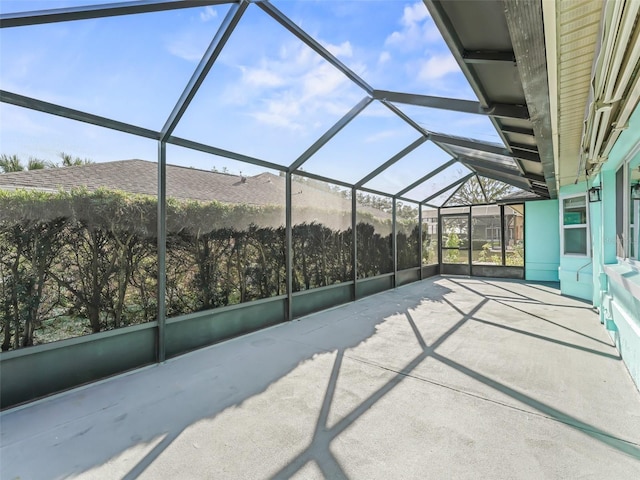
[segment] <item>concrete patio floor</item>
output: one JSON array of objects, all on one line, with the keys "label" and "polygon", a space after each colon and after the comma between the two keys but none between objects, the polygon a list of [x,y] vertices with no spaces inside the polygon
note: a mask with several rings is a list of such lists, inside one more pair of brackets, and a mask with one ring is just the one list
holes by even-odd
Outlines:
[{"label": "concrete patio floor", "polygon": [[640,396],[590,305],[564,297],[552,286],[524,282],[458,277],[436,277],[185,355],[176,359],[1,413],[0,477],[4,480],[76,478],[91,479],[285,479],[442,479],[640,478]]}]

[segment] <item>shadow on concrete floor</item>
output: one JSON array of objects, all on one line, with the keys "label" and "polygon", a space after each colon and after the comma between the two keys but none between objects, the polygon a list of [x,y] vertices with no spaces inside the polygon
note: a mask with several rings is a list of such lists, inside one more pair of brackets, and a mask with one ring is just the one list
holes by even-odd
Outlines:
[{"label": "shadow on concrete floor", "polygon": [[[321,354],[336,353],[310,442],[300,452],[290,456],[270,478],[283,479],[299,474],[310,461],[316,464],[324,478],[339,479],[349,478],[344,466],[330,449],[332,442],[406,379],[411,378],[482,400],[543,417],[560,423],[631,458],[640,460],[640,438],[627,439],[607,431],[462,363],[440,348],[464,328],[475,325],[613,361],[619,360],[612,347],[602,340],[539,314],[515,307],[508,302],[525,299],[532,306],[545,304],[537,297],[536,288],[523,282],[484,281],[436,277],[287,324],[281,325],[182,356],[164,364],[59,395],[25,407],[4,412],[0,418],[2,425],[1,478],[63,478],[80,475],[98,467],[109,468],[111,478],[135,479],[141,475],[191,426],[204,419],[212,419],[262,393],[301,365]],[[346,357],[384,370],[392,376],[331,426],[328,421],[343,363]],[[377,360],[352,355],[350,351],[376,337],[384,323],[407,321],[419,351],[401,365],[384,364]],[[529,317],[528,328],[540,324],[610,348],[604,351],[527,330],[519,325],[506,325],[502,319],[490,320],[483,318],[485,309],[496,304],[510,309],[521,318]],[[506,404],[471,390],[462,390],[437,378],[429,378],[418,371],[428,358],[513,401]],[[430,321],[453,323],[429,344],[414,318],[414,312],[426,305],[435,310]],[[132,449],[142,452],[135,461],[122,461],[121,456]],[[561,299],[551,288],[537,290],[545,298]],[[560,302],[551,304],[559,308],[582,308],[579,303],[568,305]],[[505,292],[499,296],[484,292],[482,288],[501,289]]]}]

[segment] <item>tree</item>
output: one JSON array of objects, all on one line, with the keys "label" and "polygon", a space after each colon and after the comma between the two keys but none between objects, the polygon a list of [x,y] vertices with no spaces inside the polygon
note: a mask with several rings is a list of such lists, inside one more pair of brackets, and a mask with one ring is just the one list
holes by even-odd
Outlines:
[{"label": "tree", "polygon": [[27,170],[31,171],[32,170],[39,170],[51,167],[51,163],[44,160],[33,157],[30,157],[28,161],[27,168]]},{"label": "tree", "polygon": [[59,155],[62,161],[61,166],[64,167],[77,166],[90,164],[95,163],[91,160],[86,158],[83,159],[79,157],[72,157],[71,155],[64,152],[60,152]]},{"label": "tree", "polygon": [[[5,293],[10,301],[5,304],[4,314],[5,318],[5,332],[10,331],[12,322],[14,325],[15,348],[30,346],[34,344],[34,333],[43,315],[48,314],[54,306],[55,298],[51,295],[44,294],[50,275],[50,269],[60,250],[59,238],[65,226],[65,219],[55,219],[47,221],[30,221],[0,229],[3,246],[3,269],[10,274],[4,279],[9,281]],[[4,342],[2,346],[3,351],[9,349],[10,335],[5,334]]]},{"label": "tree", "polygon": [[0,157],[0,170],[4,173],[24,171],[25,167],[22,163],[19,157],[15,154],[10,156],[6,154],[2,154]]},{"label": "tree", "polygon": [[63,162],[59,166],[56,162],[49,161],[34,157],[30,157],[25,165],[19,157],[15,154],[11,155],[3,154],[0,157],[0,173],[19,172],[27,170],[30,171],[51,168],[91,164],[93,161],[86,159],[82,159],[78,157],[73,158],[72,156],[61,152],[59,155]]},{"label": "tree", "polygon": [[451,198],[447,203],[446,206],[480,204],[491,203],[502,197],[511,193],[516,189],[513,186],[500,181],[483,177],[481,178],[482,185],[478,182],[477,178],[473,177],[469,181],[465,182],[462,186]]},{"label": "tree", "polygon": [[460,252],[459,248],[461,243],[460,239],[457,233],[451,232],[447,238],[447,240],[445,243],[445,247],[448,248],[446,255],[446,263],[459,263],[459,256]]}]

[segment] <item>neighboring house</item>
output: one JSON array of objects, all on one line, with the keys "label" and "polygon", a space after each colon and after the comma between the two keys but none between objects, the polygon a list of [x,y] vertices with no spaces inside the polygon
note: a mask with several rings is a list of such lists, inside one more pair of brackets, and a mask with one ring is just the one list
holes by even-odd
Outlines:
[{"label": "neighboring house", "polygon": [[[158,167],[156,162],[137,159],[132,159],[67,167],[5,173],[0,175],[0,190],[31,189],[45,191],[70,190],[74,188],[86,188],[91,191],[101,188],[106,188],[136,194],[157,196]],[[282,205],[284,210],[286,185],[284,177],[267,172],[252,176],[243,176],[172,165],[166,165],[167,197],[186,201],[215,201],[234,204],[267,205]],[[295,175],[292,199],[294,224],[316,221],[330,223],[333,228],[347,229],[350,225],[351,200],[334,191],[317,188],[313,182],[296,181]],[[379,220],[391,221],[391,214],[375,208],[365,206],[358,209],[359,213],[367,213]],[[318,214],[326,211],[327,216]]]},{"label": "neighboring house", "polygon": [[[472,213],[472,235],[474,242],[483,241],[491,244],[493,248],[500,248],[501,235],[500,214],[500,205],[483,205],[473,206]],[[522,204],[512,204],[505,208],[505,246],[510,249],[522,243],[524,238],[524,211]],[[423,230],[426,225],[426,232],[431,235],[437,234],[438,228],[438,211],[435,209],[423,210]],[[466,235],[467,231],[465,226],[466,222],[458,223],[449,223],[449,231],[444,231],[445,235],[453,232],[459,235]],[[444,208],[440,209],[440,214],[468,212],[468,208],[456,206],[450,209]]]},{"label": "neighboring house", "polygon": [[[84,187],[90,190],[105,188],[153,196],[157,194],[158,163],[139,159],[132,159],[67,167],[5,173],[0,175],[0,190],[33,189],[48,191],[65,190]],[[285,193],[285,177],[266,172],[253,176],[243,176],[172,165],[166,165],[167,196],[178,200],[213,201],[236,204],[269,205],[284,205]],[[292,199],[294,224],[316,221],[327,223],[328,219],[313,217],[320,211],[330,212],[337,221],[336,212],[342,212],[341,221],[332,226],[347,229],[350,221],[351,200],[338,193],[319,188],[312,182],[296,181],[295,175]],[[500,239],[499,209],[497,205],[474,207],[474,238]],[[516,241],[523,238],[523,220],[521,216],[514,216],[515,220],[508,223],[507,245],[511,245]],[[424,209],[423,218],[429,235],[437,232],[437,209]],[[367,213],[377,219],[390,221],[391,214],[382,210],[362,205],[357,212]]]}]

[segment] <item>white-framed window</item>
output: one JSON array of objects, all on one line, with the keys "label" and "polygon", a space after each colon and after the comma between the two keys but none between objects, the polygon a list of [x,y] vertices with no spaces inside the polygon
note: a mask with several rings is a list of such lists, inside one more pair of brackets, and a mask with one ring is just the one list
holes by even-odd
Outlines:
[{"label": "white-framed window", "polygon": [[584,193],[579,195],[563,197],[561,200],[562,211],[561,218],[561,242],[563,255],[568,256],[590,256],[590,244],[588,224],[588,208],[587,197]]},{"label": "white-framed window", "polygon": [[629,258],[636,260],[640,259],[639,251],[640,245],[640,199],[630,199],[630,222],[629,229],[630,233],[629,252]]},{"label": "white-framed window", "polygon": [[490,226],[491,227],[486,227],[486,239],[493,242],[494,241],[500,241],[500,233],[501,235],[500,227]]},{"label": "white-framed window", "polygon": [[615,205],[616,227],[616,256],[619,262],[629,263],[635,268],[640,268],[640,199],[634,198],[634,191],[635,185],[640,184],[640,142],[637,142],[620,164],[615,173]]},{"label": "white-framed window", "polygon": [[628,232],[627,230],[628,257],[631,261],[635,261],[638,267],[640,264],[640,226],[640,199],[637,190],[640,183],[640,141],[631,152],[625,164],[627,171],[627,180],[624,192],[627,198],[626,203],[628,207]]}]

